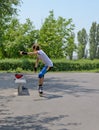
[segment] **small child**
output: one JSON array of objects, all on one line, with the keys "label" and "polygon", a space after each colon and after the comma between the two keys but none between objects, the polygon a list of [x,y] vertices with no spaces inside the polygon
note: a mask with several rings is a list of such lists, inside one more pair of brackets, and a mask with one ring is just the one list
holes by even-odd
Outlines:
[{"label": "small child", "polygon": [[32,48],[33,50],[33,52],[28,52],[20,51],[20,54],[25,55],[33,55],[33,54],[37,56],[37,58],[35,64],[34,70],[36,73],[38,65],[40,59],[44,64],[44,66],[41,70],[38,75],[39,81],[38,85],[39,83],[39,89],[38,87],[39,94],[43,94],[43,87],[44,77],[45,73],[46,73],[50,70],[51,70],[52,67],[53,69],[53,63],[49,57],[47,55],[41,48],[40,50],[40,46],[37,44],[33,44]]}]

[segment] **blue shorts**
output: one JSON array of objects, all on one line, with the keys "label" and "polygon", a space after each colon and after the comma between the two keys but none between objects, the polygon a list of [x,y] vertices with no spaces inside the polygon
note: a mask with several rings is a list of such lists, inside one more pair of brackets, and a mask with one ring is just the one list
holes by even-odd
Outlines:
[{"label": "blue shorts", "polygon": [[[48,67],[49,66],[44,66],[38,75],[38,78],[40,78],[44,77],[45,73],[47,73],[48,69],[47,71]],[[50,70],[50,69],[49,68],[49,70]]]}]

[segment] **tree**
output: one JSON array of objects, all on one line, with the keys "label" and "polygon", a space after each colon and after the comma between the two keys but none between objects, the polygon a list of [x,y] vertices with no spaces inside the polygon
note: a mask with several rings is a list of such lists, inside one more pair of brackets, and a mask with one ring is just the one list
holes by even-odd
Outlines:
[{"label": "tree", "polygon": [[35,30],[35,28],[32,23],[28,18],[26,21],[26,23],[22,24],[19,23],[18,19],[12,19],[11,23],[9,24],[9,28],[7,28],[7,29],[4,36],[5,36],[5,40],[4,45],[5,55],[6,53],[5,57],[12,58],[12,57],[15,58],[19,56],[19,51],[21,50],[25,51],[29,51],[27,50],[30,49],[33,42],[33,40],[34,42],[36,38],[37,40],[37,30]]},{"label": "tree", "polygon": [[61,31],[60,30],[60,34],[62,37],[62,50],[63,54],[65,57],[68,56],[70,60],[71,60],[73,56],[73,52],[75,51],[76,46],[74,41],[75,37],[74,33],[73,32],[74,28],[74,24],[72,24],[72,19],[67,19],[69,20],[64,19],[61,17],[59,17],[58,21],[59,19],[59,23],[61,19],[60,29]]},{"label": "tree", "polygon": [[79,59],[86,58],[86,47],[88,40],[88,36],[86,31],[83,27],[83,29],[77,33],[78,45],[78,57]]},{"label": "tree", "polygon": [[99,60],[99,24],[97,24],[97,28],[96,37],[96,58],[98,58]]},{"label": "tree", "polygon": [[61,17],[58,17],[58,19],[55,19],[54,16],[54,12],[52,11],[50,11],[50,15],[46,18],[40,30],[40,36],[39,41],[42,47],[49,56],[53,58],[61,58],[65,56],[65,55],[64,51],[66,46],[65,47],[65,43],[67,46],[67,43],[66,43],[68,39],[67,39],[70,35],[71,32],[73,28],[72,20],[71,19],[67,20]]},{"label": "tree", "polygon": [[[96,37],[99,35],[97,32],[98,31],[97,28],[97,23],[95,22],[93,22],[90,30],[89,39],[89,44],[90,48],[89,46],[90,50],[89,48],[90,55],[90,59],[94,60],[92,59],[96,58],[97,46],[98,42],[97,44],[98,40],[97,42],[98,38],[99,37]],[[98,35],[97,35],[97,34],[98,34]]]},{"label": "tree", "polygon": [[17,8],[16,7],[21,4],[21,0],[0,0],[0,57],[2,58],[5,54],[3,42],[4,40],[4,34],[8,26],[9,22],[13,16],[17,14]]},{"label": "tree", "polygon": [[75,38],[74,40],[75,36],[74,33],[71,33],[71,37],[70,35],[67,39],[67,44],[64,49],[64,51],[65,55],[69,57],[70,60],[72,60],[73,56],[73,52],[77,50],[76,49]]}]

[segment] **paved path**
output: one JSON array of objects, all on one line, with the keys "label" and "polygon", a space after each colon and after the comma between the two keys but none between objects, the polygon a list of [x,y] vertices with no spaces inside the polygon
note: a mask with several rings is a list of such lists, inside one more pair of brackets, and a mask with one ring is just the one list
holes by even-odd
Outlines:
[{"label": "paved path", "polygon": [[12,73],[0,73],[0,130],[99,130],[99,73],[47,73],[45,77],[44,88],[45,97],[39,97],[37,90],[37,84],[38,80],[37,78],[37,74],[26,74],[25,77],[27,81],[26,85],[29,89],[30,95],[28,96],[18,96],[17,93],[17,87],[14,82],[14,74]]}]

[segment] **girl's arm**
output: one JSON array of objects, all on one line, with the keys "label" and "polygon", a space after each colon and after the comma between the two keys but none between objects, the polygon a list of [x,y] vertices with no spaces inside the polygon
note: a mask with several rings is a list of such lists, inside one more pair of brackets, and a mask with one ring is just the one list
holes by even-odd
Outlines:
[{"label": "girl's arm", "polygon": [[39,67],[38,66],[39,60],[38,56],[35,63],[35,68]]},{"label": "girl's arm", "polygon": [[38,53],[39,52],[35,51],[33,52],[29,52],[26,54],[30,55],[34,55]]},{"label": "girl's arm", "polygon": [[20,54],[23,55],[33,55],[39,53],[37,51],[33,52],[28,52],[20,51]]},{"label": "girl's arm", "polygon": [[37,70],[38,65],[39,61],[39,58],[37,57],[34,68],[35,73]]}]

